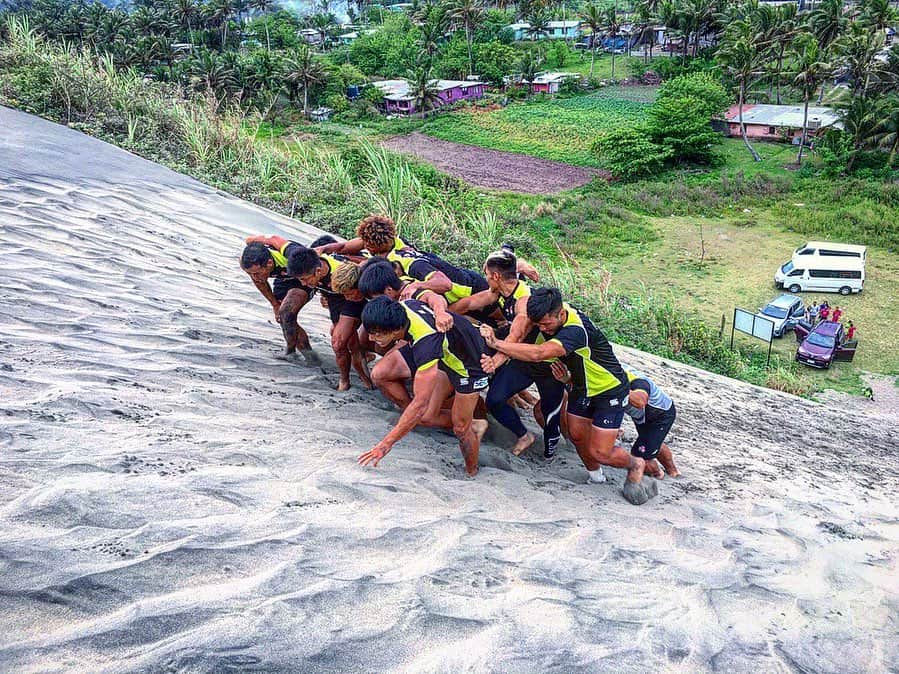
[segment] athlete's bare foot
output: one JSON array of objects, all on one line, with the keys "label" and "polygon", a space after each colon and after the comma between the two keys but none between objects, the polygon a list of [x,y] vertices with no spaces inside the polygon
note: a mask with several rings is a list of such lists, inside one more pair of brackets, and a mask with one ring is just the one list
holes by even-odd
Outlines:
[{"label": "athlete's bare foot", "polygon": [[302,355],[305,360],[306,365],[311,367],[320,366],[321,364],[321,360],[319,356],[313,349],[309,348],[310,349],[301,349],[299,353]]},{"label": "athlete's bare foot", "polygon": [[471,423],[471,428],[477,437],[479,441],[482,440],[487,430],[489,425],[486,419],[473,419]]},{"label": "athlete's bare foot", "polygon": [[351,386],[349,379],[340,379],[337,387],[337,391],[343,392],[349,390]]},{"label": "athlete's bare foot", "polygon": [[300,363],[300,355],[295,351],[289,351],[285,349],[284,351],[275,355],[276,359],[288,362],[296,363]]},{"label": "athlete's bare foot", "polygon": [[354,355],[352,360],[353,366],[362,382],[364,388],[368,390],[373,390],[374,386],[371,378],[367,360],[359,355]]},{"label": "athlete's bare foot", "polygon": [[654,459],[646,462],[645,469],[646,474],[654,478],[661,480],[665,478],[665,472],[657,460]]},{"label": "athlete's bare foot", "polygon": [[632,457],[632,463],[627,472],[627,481],[637,483],[641,481],[643,477],[645,469],[645,462],[642,458],[636,457]]},{"label": "athlete's bare foot", "polygon": [[511,451],[515,456],[519,456],[524,452],[535,442],[536,438],[532,433],[526,431],[526,434],[517,440]]}]

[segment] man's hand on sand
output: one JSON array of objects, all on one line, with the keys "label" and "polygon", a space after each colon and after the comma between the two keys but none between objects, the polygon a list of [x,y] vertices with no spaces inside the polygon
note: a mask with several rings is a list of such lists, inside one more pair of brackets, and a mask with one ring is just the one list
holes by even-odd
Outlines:
[{"label": "man's hand on sand", "polygon": [[480,332],[485,341],[487,346],[491,348],[495,348],[496,341],[496,336],[494,331],[492,327],[485,324],[481,324],[480,328]]},{"label": "man's hand on sand", "polygon": [[390,452],[391,447],[383,444],[378,444],[371,450],[361,455],[358,459],[358,463],[363,466],[371,465],[373,467],[377,467],[380,460]]},{"label": "man's hand on sand", "polygon": [[435,314],[435,325],[438,331],[442,333],[445,333],[451,330],[453,326],[453,319],[452,314],[445,312],[438,315]]}]

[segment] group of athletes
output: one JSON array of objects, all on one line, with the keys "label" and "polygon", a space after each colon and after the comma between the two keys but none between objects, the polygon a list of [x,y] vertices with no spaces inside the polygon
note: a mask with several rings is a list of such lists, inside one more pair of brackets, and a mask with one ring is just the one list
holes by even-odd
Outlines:
[{"label": "group of athletes", "polygon": [[[359,464],[376,466],[398,441],[419,425],[449,430],[457,437],[468,475],[477,474],[480,442],[488,427],[487,414],[516,435],[512,453],[520,455],[537,441],[521,420],[517,409],[530,407],[543,432],[543,457],[551,460],[563,435],[574,444],[592,483],[604,483],[603,464],[628,470],[623,493],[631,503],[643,504],[658,492],[654,479],[679,475],[670,449],[664,441],[676,417],[675,403],[645,374],[620,363],[606,337],[587,316],[566,302],[558,288],[529,286],[540,279],[535,269],[506,246],[487,257],[481,273],[452,265],[433,253],[422,251],[399,237],[393,220],[374,214],[360,221],[356,238],[341,242],[327,235],[307,246],[276,236],[252,236],[246,240],[240,264],[273,309],[286,341],[282,359],[304,359],[308,365],[320,363],[297,316],[316,293],[327,308],[332,322],[331,343],[340,375],[338,390],[348,390],[353,368],[366,388],[376,387],[403,412],[392,430],[373,448],[359,457]],[[629,452],[620,444],[623,416],[632,417],[638,435]],[[539,400],[528,392],[535,385]]]}]

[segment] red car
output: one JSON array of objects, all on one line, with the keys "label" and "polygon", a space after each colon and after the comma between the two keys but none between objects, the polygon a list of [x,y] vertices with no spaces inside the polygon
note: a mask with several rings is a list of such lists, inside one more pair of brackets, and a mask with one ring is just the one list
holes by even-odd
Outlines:
[{"label": "red car", "polygon": [[844,329],[841,323],[830,321],[822,321],[813,328],[809,327],[807,323],[801,323],[795,326],[794,332],[799,343],[795,359],[804,364],[820,368],[829,368],[834,361],[853,361],[857,346],[857,340],[846,341]]}]

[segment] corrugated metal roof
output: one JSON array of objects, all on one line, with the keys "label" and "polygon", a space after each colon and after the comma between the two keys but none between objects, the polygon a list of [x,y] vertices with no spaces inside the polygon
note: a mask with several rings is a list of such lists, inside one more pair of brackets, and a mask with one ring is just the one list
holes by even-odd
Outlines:
[{"label": "corrugated metal roof", "polygon": [[[804,112],[802,105],[779,105],[757,104],[755,105],[743,105],[743,122],[747,124],[788,128],[802,128]],[[810,129],[835,125],[840,128],[839,115],[834,109],[827,107],[809,106],[808,111],[808,125]],[[728,112],[727,117],[728,122],[737,123],[739,119],[738,106],[732,106]]]},{"label": "corrugated metal roof", "polygon": [[[395,101],[410,100],[414,97],[409,94],[410,89],[409,82],[404,79],[399,79],[395,80],[386,80],[373,82],[373,85],[380,89],[383,93],[385,99]],[[483,82],[475,81],[439,80],[436,79],[431,81],[431,85],[439,92],[458,87],[470,87],[484,84]]]}]

